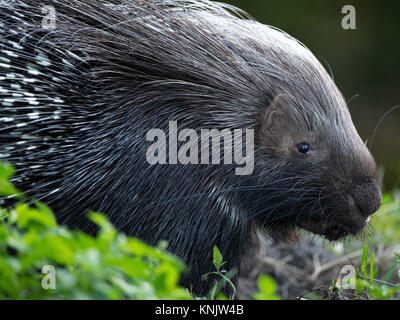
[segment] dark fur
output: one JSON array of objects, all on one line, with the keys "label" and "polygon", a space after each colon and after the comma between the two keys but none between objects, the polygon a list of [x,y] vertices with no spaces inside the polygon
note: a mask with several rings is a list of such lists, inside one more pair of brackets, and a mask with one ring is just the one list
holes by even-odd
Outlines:
[{"label": "dark fur", "polygon": [[[18,53],[20,57],[11,57],[0,50],[0,57],[10,59],[9,68],[0,67],[0,77],[10,73],[35,78],[35,83],[12,79],[0,79],[0,103],[14,99],[0,108],[0,117],[10,117],[14,120],[0,123],[0,151],[4,159],[16,165],[17,172],[14,182],[18,188],[52,207],[60,222],[94,233],[93,225],[84,217],[88,210],[103,211],[120,230],[153,244],[166,239],[171,250],[191,268],[181,282],[200,295],[209,290],[212,281],[201,281],[201,276],[212,269],[212,246],[217,245],[228,262],[226,269],[239,268],[241,254],[248,246],[253,230],[263,228],[278,239],[298,225],[319,224],[322,228],[313,231],[334,238],[359,231],[359,222],[348,218],[349,206],[347,198],[357,184],[359,194],[379,194],[374,161],[355,130],[342,96],[321,65],[307,49],[290,37],[251,20],[240,19],[230,14],[219,5],[206,2],[182,1],[176,6],[165,6],[156,2],[126,1],[125,6],[105,6],[97,1],[64,0],[48,1],[57,11],[56,29],[51,31],[40,29],[43,13],[37,0],[15,1],[0,11],[0,21],[6,25],[0,28],[0,47]],[[254,128],[256,136],[255,165],[253,176],[235,176],[233,165],[149,165],[146,160],[146,132],[153,128],[167,129],[169,120],[177,120],[180,128],[202,129],[209,128]],[[295,136],[311,139],[320,151],[307,160],[289,151]],[[36,48],[48,55],[51,66],[36,65]],[[31,92],[39,104],[29,105],[26,99],[12,96],[12,93]],[[34,63],[41,74],[32,76],[26,73],[28,63]],[[380,196],[375,201],[364,205],[371,213],[377,209]],[[19,43],[24,49],[14,48],[7,40]],[[268,112],[270,104],[277,107],[277,112]],[[12,83],[20,84],[20,89],[11,88]],[[39,118],[31,115],[35,110],[40,112]],[[279,111],[290,107],[280,118]]]}]

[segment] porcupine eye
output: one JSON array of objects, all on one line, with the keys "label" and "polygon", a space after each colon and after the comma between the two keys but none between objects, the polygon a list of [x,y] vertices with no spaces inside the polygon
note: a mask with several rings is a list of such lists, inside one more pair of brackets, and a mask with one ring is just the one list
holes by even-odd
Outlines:
[{"label": "porcupine eye", "polygon": [[310,150],[310,146],[306,143],[300,143],[297,147],[297,151],[301,154],[308,154]]}]

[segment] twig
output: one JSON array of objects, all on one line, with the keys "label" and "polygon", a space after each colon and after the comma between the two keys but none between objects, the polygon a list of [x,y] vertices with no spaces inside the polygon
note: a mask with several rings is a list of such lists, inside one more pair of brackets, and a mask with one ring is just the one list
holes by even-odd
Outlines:
[{"label": "twig", "polygon": [[361,248],[360,250],[355,251],[343,256],[337,258],[328,262],[315,270],[311,276],[308,278],[312,281],[316,280],[316,279],[321,273],[326,271],[333,267],[334,267],[339,264],[346,262],[346,261],[356,257],[361,256],[362,252]]}]

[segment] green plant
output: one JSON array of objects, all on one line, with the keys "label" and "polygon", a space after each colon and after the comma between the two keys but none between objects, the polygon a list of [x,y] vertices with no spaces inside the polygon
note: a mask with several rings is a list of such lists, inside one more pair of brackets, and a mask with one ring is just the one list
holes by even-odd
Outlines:
[{"label": "green plant", "polygon": [[[343,298],[358,299],[379,300],[384,299],[399,299],[400,295],[400,283],[388,282],[392,275],[396,270],[400,263],[400,255],[396,254],[396,261],[393,263],[391,268],[387,271],[382,280],[377,278],[378,272],[378,268],[375,267],[375,256],[373,251],[368,259],[368,246],[364,244],[360,270],[355,269],[356,273],[354,278],[356,287],[351,298],[344,294],[343,293]],[[344,293],[343,288],[339,288],[340,292]]]},{"label": "green plant", "polygon": [[209,293],[206,298],[213,300],[217,297],[222,300],[227,299],[227,298],[221,291],[223,287],[227,284],[231,286],[232,290],[232,294],[230,298],[234,299],[236,292],[236,288],[230,279],[234,275],[234,270],[228,271],[221,267],[226,264],[227,261],[223,261],[223,257],[220,251],[217,246],[213,246],[213,260],[212,262],[214,266],[216,271],[214,271],[207,273],[202,276],[202,279],[205,280],[211,275],[215,275],[221,278],[213,287]]},{"label": "green plant", "polygon": [[[207,279],[211,275],[215,275],[221,278],[217,281],[206,298],[209,299],[215,299],[217,298],[221,300],[234,299],[236,295],[236,288],[230,279],[234,274],[235,270],[228,271],[222,268],[226,263],[228,261],[223,261],[223,257],[220,251],[217,246],[214,246],[213,251],[213,260],[212,262],[215,268],[215,271],[210,272],[204,275],[203,274],[203,279]],[[253,298],[257,300],[279,300],[280,298],[276,293],[277,286],[275,280],[271,277],[267,275],[261,275],[257,282],[259,291],[254,294]],[[224,295],[221,291],[225,285],[229,285],[232,289],[232,294],[229,298]]]},{"label": "green plant", "polygon": [[[185,267],[183,263],[165,250],[166,246],[163,242],[157,247],[151,247],[139,240],[118,233],[103,215],[96,213],[90,213],[89,217],[99,228],[97,235],[93,236],[58,225],[51,210],[39,201],[33,207],[21,202],[10,210],[0,209],[0,299],[192,299],[187,290],[178,285],[179,276]],[[12,174],[12,166],[0,164],[0,193],[6,195],[15,194],[17,190],[8,183],[8,179]],[[54,274],[50,274],[47,270],[53,270]]]}]

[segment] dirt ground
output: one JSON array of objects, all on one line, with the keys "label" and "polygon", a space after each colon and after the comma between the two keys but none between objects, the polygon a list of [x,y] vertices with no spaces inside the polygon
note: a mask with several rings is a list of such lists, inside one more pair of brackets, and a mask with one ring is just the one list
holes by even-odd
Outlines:
[{"label": "dirt ground", "polygon": [[[341,253],[334,252],[330,246],[320,238],[305,237],[292,244],[274,244],[264,237],[259,236],[260,246],[259,254],[255,257],[248,257],[250,262],[240,274],[238,288],[238,298],[243,299],[251,299],[253,294],[257,289],[257,280],[260,275],[267,274],[275,278],[278,288],[278,294],[284,299],[318,299],[352,299],[352,290],[343,290],[338,294],[336,289],[330,290],[331,286],[338,287],[346,273],[340,273],[345,265],[351,265],[359,270],[362,253],[362,242],[353,242],[350,248]],[[372,249],[375,253],[375,265],[381,270],[380,275],[389,270],[395,258],[393,254],[394,247],[386,247],[382,245]],[[338,244],[339,250],[344,244]]]}]

